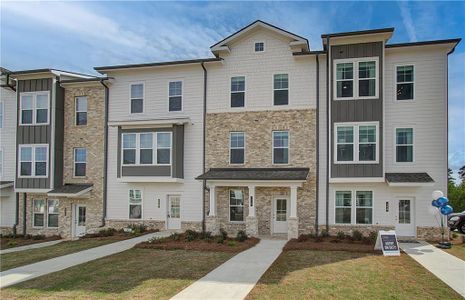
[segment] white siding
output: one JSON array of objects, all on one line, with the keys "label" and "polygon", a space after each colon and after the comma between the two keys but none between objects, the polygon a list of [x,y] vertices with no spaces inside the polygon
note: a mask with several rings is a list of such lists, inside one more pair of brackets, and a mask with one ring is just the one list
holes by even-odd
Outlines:
[{"label": "white siding", "polygon": [[1,190],[0,203],[0,227],[13,227],[15,220],[15,210],[16,202],[15,195],[13,187],[9,187]]}]

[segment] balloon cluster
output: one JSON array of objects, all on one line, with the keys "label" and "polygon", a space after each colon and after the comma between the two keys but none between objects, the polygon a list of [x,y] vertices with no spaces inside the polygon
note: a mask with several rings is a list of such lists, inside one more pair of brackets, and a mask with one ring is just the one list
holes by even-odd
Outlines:
[{"label": "balloon cluster", "polygon": [[453,212],[453,208],[448,204],[449,200],[445,197],[441,191],[434,191],[432,194],[433,199],[432,204],[432,206],[438,208],[442,215],[448,215]]}]

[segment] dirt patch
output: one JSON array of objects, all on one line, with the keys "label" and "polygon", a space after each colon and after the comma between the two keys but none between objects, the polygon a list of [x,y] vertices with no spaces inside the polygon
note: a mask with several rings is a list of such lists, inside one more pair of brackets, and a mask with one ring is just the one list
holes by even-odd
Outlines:
[{"label": "dirt patch", "polygon": [[334,237],[317,237],[319,238],[297,239],[292,239],[287,243],[283,249],[283,251],[302,250],[310,250],[333,251],[363,252],[366,253],[381,253],[381,250],[374,250],[374,243],[366,241],[355,241],[347,239],[338,239]]},{"label": "dirt patch", "polygon": [[15,237],[9,236],[1,237],[0,242],[0,249],[7,249],[12,248],[29,245],[39,243],[47,242],[61,239],[61,237],[59,236],[50,236],[48,237],[40,235],[39,236],[25,235],[27,236],[18,235]]}]

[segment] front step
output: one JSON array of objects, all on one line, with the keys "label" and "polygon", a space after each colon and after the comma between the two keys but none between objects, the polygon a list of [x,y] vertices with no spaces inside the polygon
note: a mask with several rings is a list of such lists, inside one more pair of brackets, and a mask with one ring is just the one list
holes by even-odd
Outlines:
[{"label": "front step", "polygon": [[286,234],[274,234],[270,235],[260,235],[259,237],[260,239],[269,240],[288,240],[288,235]]}]

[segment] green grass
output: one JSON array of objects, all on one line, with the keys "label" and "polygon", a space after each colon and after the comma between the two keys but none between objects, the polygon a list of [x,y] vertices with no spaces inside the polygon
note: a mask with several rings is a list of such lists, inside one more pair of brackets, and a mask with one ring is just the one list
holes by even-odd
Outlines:
[{"label": "green grass", "polygon": [[301,250],[283,252],[262,278],[246,299],[462,299],[457,293],[405,254],[398,257],[386,257],[378,255],[337,251],[320,251]]},{"label": "green grass", "polygon": [[168,299],[234,255],[234,253],[189,251],[181,250],[170,251],[134,248],[124,252],[107,257],[34,279],[2,290],[2,299],[59,299],[63,298],[84,299]]},{"label": "green grass", "polygon": [[465,243],[461,243],[463,244],[454,244],[451,249],[442,249],[445,251],[450,254],[455,256],[465,261]]}]

